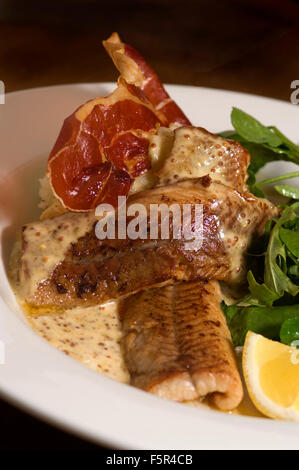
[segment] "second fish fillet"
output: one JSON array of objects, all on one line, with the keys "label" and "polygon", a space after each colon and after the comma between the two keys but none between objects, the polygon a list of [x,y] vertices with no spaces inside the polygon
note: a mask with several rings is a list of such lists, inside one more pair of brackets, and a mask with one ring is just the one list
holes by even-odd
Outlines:
[{"label": "second fish fillet", "polygon": [[132,384],[162,397],[177,401],[200,399],[209,396],[213,404],[222,410],[230,410],[238,406],[243,396],[243,390],[235,359],[230,333],[220,306],[221,292],[217,281],[182,283],[148,290],[129,297],[121,303],[120,311],[123,328],[123,346],[125,361],[131,375]]}]

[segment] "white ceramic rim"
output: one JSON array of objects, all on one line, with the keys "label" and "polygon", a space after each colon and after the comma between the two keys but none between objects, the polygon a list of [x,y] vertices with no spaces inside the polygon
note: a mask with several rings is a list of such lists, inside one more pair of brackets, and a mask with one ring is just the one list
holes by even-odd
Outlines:
[{"label": "white ceramic rim", "polygon": [[[56,426],[109,447],[132,449],[299,449],[299,429],[296,423],[273,421],[266,419],[235,416],[173,403],[158,398],[129,386],[118,383],[86,368],[52,347],[32,331],[22,318],[8,283],[3,259],[7,254],[3,252],[0,265],[0,338],[6,345],[6,363],[0,366],[0,393],[6,400]],[[18,147],[12,138],[26,141],[24,128],[30,129],[30,118],[36,133],[28,141],[36,140],[44,153],[50,149],[49,145],[61,124],[62,117],[71,111],[79,98],[83,96],[88,99],[104,89],[109,92],[115,87],[112,83],[64,85],[15,92],[7,95],[8,114],[4,116],[0,107],[0,139],[2,143],[2,162],[18,158],[13,153]],[[169,85],[168,90],[194,122],[215,131],[229,128],[229,112],[232,105],[238,106],[266,122],[274,123],[296,141],[296,125],[299,116],[296,106],[277,100],[227,91],[185,86]],[[27,142],[22,163],[40,153],[39,147],[31,152]],[[11,172],[6,169],[10,165],[4,162],[1,176],[3,182]],[[12,123],[20,122],[20,111],[24,122],[12,132]],[[54,97],[58,100],[52,107],[57,108],[58,124],[54,121],[56,110],[51,108]],[[5,216],[1,223],[1,233],[6,228]],[[281,164],[275,166],[275,173],[281,171]],[[67,96],[65,114],[62,100]],[[49,137],[44,129],[49,123]],[[45,115],[45,102],[50,116]],[[289,165],[283,164],[283,168],[289,169]],[[12,163],[13,169],[18,165]],[[30,102],[30,113],[27,108]]]}]

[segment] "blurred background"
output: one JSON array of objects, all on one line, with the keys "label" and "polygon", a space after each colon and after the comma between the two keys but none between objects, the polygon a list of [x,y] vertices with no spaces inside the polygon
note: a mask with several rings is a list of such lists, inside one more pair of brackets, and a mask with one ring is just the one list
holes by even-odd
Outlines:
[{"label": "blurred background", "polygon": [[[94,0],[0,0],[0,80],[4,80],[7,92],[29,88],[59,84],[81,82],[111,81],[117,79],[117,72],[100,43],[114,31],[118,31],[122,39],[136,48],[155,69],[164,83],[174,83],[212,87],[258,94],[285,100],[290,100],[290,83],[299,77],[299,1],[293,0],[141,0],[110,0],[106,1]],[[0,449],[93,449],[93,445],[49,426],[0,400],[1,431],[0,440]]]},{"label": "blurred background", "polygon": [[129,43],[139,50],[156,70],[164,82],[197,85],[236,90],[284,99],[289,99],[291,81],[299,77],[299,2],[294,0],[133,0],[115,0],[111,1],[91,0],[0,0],[0,79],[5,82],[7,91],[65,83],[115,80],[117,74],[112,63],[101,46],[101,40],[108,37],[112,31],[118,31],[125,42]]}]

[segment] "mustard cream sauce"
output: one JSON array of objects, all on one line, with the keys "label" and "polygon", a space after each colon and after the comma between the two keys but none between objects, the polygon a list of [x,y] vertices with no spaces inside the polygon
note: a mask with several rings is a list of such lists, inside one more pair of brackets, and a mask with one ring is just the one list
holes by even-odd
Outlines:
[{"label": "mustard cream sauce", "polygon": [[22,269],[20,269],[20,281],[25,297],[34,292],[39,283],[47,279],[57,264],[62,261],[68,248],[92,228],[93,223],[97,220],[93,213],[66,213],[59,217],[35,222],[27,224],[23,233],[24,243],[28,245],[21,256]]},{"label": "mustard cream sauce", "polygon": [[[124,362],[120,344],[122,335],[116,302],[111,302],[102,306],[72,309],[56,315],[43,315],[36,317],[27,315],[27,319],[33,330],[55,347],[86,366],[111,378],[123,383],[130,383],[130,375]],[[239,407],[227,413],[231,414],[261,417],[261,413],[254,407],[243,382],[244,392],[244,397]],[[209,409],[213,408],[209,403],[209,399],[202,401],[196,400],[183,403],[197,408]],[[242,354],[242,348],[237,348],[236,353],[240,373],[243,381],[241,362]]]},{"label": "mustard cream sauce", "polygon": [[174,144],[169,157],[162,168],[159,174],[160,184],[166,184],[171,183],[183,178],[190,178],[200,177],[210,173],[216,179],[225,184],[228,184],[227,168],[223,163],[223,159],[231,155],[231,150],[227,140],[219,136],[213,135],[212,139],[209,138],[209,134],[205,131],[195,127],[180,127],[175,131]]},{"label": "mustard cream sauce", "polygon": [[109,377],[124,383],[129,383],[130,377],[122,356],[120,343],[122,334],[118,314],[116,302],[111,302],[104,305],[100,306],[67,310],[62,313],[47,315],[43,315],[36,317],[27,314],[27,319],[33,330],[45,339],[53,346],[88,367]]},{"label": "mustard cream sauce", "polygon": [[[116,302],[111,302],[106,305],[47,313],[37,309],[34,313],[24,309],[27,321],[34,331],[56,348],[88,367],[107,376],[124,383],[130,383],[130,375],[125,365],[121,348],[121,327],[118,315]],[[96,220],[93,214],[83,213],[68,213],[63,215],[63,223],[57,227],[57,219],[47,219],[42,222],[35,222],[27,225],[25,240],[30,248],[26,250],[21,258],[23,279],[19,279],[15,271],[11,277],[25,289],[17,294],[22,305],[22,300],[25,296],[24,292],[33,292],[38,284],[47,278],[56,265],[62,260],[69,246],[90,230]],[[135,180],[131,194],[155,186],[156,178],[154,172],[159,170],[164,160],[160,154],[167,155],[173,142],[173,135],[170,129],[161,128],[158,134],[152,137],[149,149],[149,155],[153,169]],[[244,386],[245,397],[240,406],[229,413],[253,416],[261,416],[250,400]],[[220,232],[220,236],[233,257],[236,252],[236,243],[245,244],[245,239],[239,236],[237,241],[234,233]],[[207,399],[202,402],[198,401],[186,402],[186,404],[196,407],[211,408]],[[213,160],[214,171],[221,181],[221,167],[218,167],[218,159]],[[204,163],[202,168],[197,168],[198,175],[207,174],[211,168]],[[186,139],[181,139],[179,151],[185,155],[188,149],[186,145]],[[186,170],[183,166],[179,171],[181,177],[188,177]],[[241,260],[238,256],[233,263],[238,271]],[[18,263],[14,263],[15,269],[19,268]],[[239,360],[242,353],[238,351]]]},{"label": "mustard cream sauce", "polygon": [[9,270],[9,278],[17,300],[23,311],[26,319],[33,330],[56,348],[88,367],[109,377],[124,383],[130,383],[130,376],[124,362],[121,347],[122,332],[119,318],[117,302],[111,302],[98,306],[60,311],[34,308],[29,307],[25,302],[18,275],[21,251],[21,244],[19,239],[15,244],[11,256]]},{"label": "mustard cream sauce", "polygon": [[[236,278],[238,278],[240,272],[244,264],[244,253],[247,247],[248,243],[248,234],[242,234],[241,230],[237,233],[228,229],[226,226],[224,229],[221,226],[219,229],[219,235],[224,245],[224,250],[229,254],[230,261],[232,268],[232,276],[231,274],[232,282]],[[242,221],[240,225],[242,228]]]},{"label": "mustard cream sauce", "polygon": [[172,127],[170,128],[162,127],[158,130],[157,134],[151,134],[150,139],[148,154],[151,166],[151,169],[144,174],[137,177],[134,181],[131,189],[130,194],[132,194],[148,189],[153,188],[157,182],[157,178],[155,174],[161,167],[169,154],[173,142],[174,134],[173,132],[174,128]]},{"label": "mustard cream sauce", "polygon": [[[29,324],[33,330],[54,347],[91,369],[123,383],[130,383],[130,375],[124,362],[121,346],[122,331],[118,313],[117,302],[110,302],[100,306],[74,309],[44,314],[42,309],[31,310],[26,306],[20,293],[17,274],[19,251],[19,244],[16,244],[11,261],[10,277],[14,291]],[[244,383],[244,399],[237,409],[228,413],[249,416],[262,416],[255,408],[248,395]],[[185,402],[186,405],[207,409],[211,408],[207,398],[203,401],[198,400]],[[241,362],[242,354],[242,348],[237,348],[236,352],[240,373],[243,381]],[[224,300],[228,303],[233,300],[230,296],[226,295]]]}]

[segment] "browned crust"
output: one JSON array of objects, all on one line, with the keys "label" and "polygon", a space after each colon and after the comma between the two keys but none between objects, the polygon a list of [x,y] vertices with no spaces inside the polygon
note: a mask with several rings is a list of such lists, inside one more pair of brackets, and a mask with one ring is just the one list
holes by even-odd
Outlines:
[{"label": "browned crust", "polygon": [[[63,261],[58,264],[47,280],[39,284],[35,292],[29,294],[25,300],[31,305],[60,305],[68,308],[92,305],[119,298],[165,282],[169,283],[174,281],[204,279],[229,280],[233,277],[241,280],[246,266],[243,261],[239,273],[234,272],[235,267],[219,231],[243,234],[249,242],[254,236],[258,236],[262,233],[265,223],[275,212],[274,206],[263,200],[259,200],[248,193],[241,194],[233,189],[214,182],[207,187],[205,177],[142,192],[131,197],[129,203],[140,202],[147,207],[152,203],[178,204],[191,203],[201,203],[203,207],[203,244],[200,249],[186,250],[185,240],[137,240],[105,240],[101,241],[96,238],[94,228],[70,247]],[[234,247],[234,252],[241,256],[246,249],[240,243]],[[23,264],[21,268],[27,277],[31,275],[27,271],[27,266]],[[23,233],[23,245],[26,250],[26,227]],[[62,216],[57,218],[57,223],[64,218]],[[240,216],[243,212],[246,224]]]},{"label": "browned crust", "polygon": [[148,290],[130,297],[122,302],[120,310],[124,335],[123,342],[124,358],[131,375],[131,384],[163,397],[177,401],[200,399],[209,396],[217,407],[224,410],[236,408],[244,395],[234,355],[230,334],[220,307],[221,293],[216,281],[201,282],[180,283],[166,287]]},{"label": "browned crust", "polygon": [[[247,178],[248,178],[247,169],[250,162],[250,153],[236,141],[225,139],[212,133],[201,127],[185,126],[179,128],[174,131],[174,138],[171,151],[161,167],[157,173],[159,183],[163,185],[179,181],[182,175],[187,178],[203,176],[204,172],[210,172],[211,177],[215,180],[219,180],[226,185],[231,186],[240,191],[244,191]],[[185,149],[181,146],[183,142]]]}]

